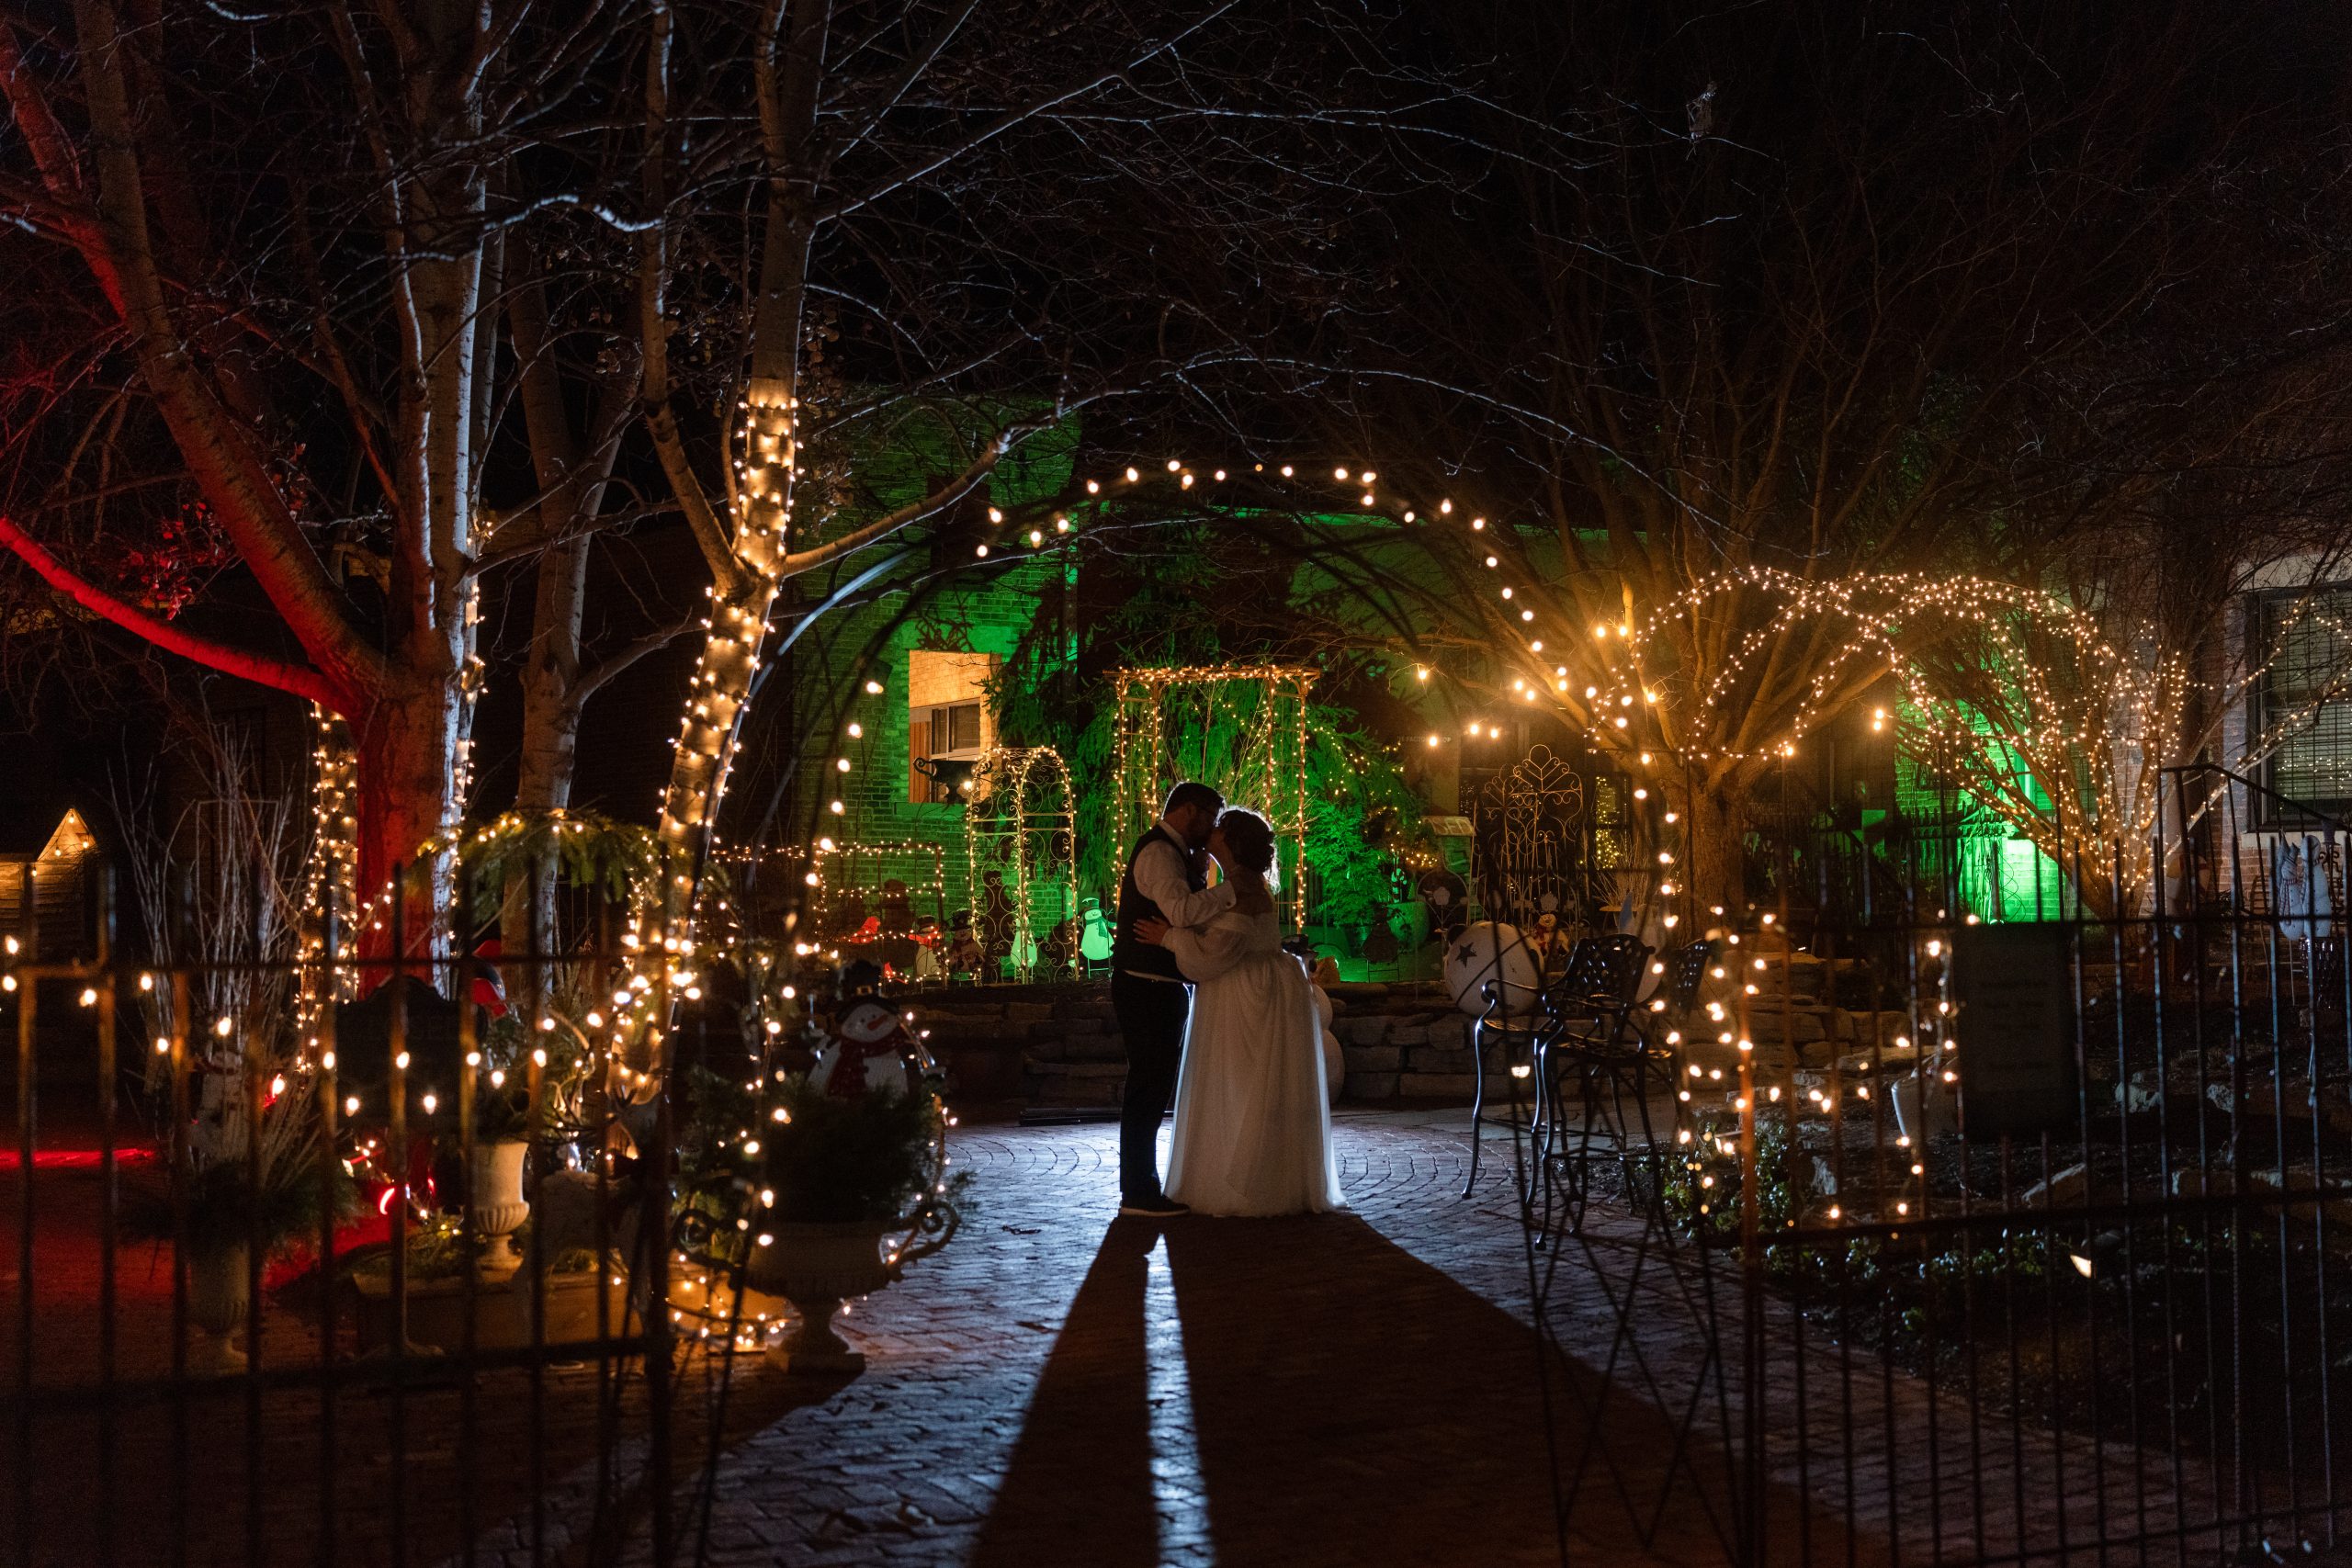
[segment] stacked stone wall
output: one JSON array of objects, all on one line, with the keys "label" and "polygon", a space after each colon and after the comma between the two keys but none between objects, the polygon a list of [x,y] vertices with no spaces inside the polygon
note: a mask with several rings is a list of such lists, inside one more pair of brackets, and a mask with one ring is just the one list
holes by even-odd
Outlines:
[{"label": "stacked stone wall", "polygon": [[[1022,1100],[1034,1105],[1097,1108],[1116,1105],[1124,1089],[1127,1059],[1104,981],[1059,985],[956,987],[919,992],[903,998],[948,1075],[949,1094],[971,1100]],[[1333,1025],[1345,1062],[1342,1100],[1375,1103],[1404,1100],[1469,1100],[1476,1088],[1472,1022],[1431,986],[1343,985],[1332,987]],[[1488,1095],[1507,1098],[1512,1086],[1500,1043],[1489,1043],[1485,1064]]]}]

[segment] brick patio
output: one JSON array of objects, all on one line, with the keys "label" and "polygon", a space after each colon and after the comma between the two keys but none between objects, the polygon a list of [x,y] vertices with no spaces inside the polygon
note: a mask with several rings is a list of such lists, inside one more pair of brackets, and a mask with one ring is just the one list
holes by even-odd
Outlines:
[{"label": "brick patio", "polygon": [[[1740,1410],[1739,1282],[1728,1261],[1647,1248],[1626,1216],[1600,1210],[1557,1260],[1547,1344],[1530,1324],[1530,1260],[1507,1185],[1511,1145],[1497,1137],[1478,1199],[1459,1199],[1469,1150],[1464,1111],[1344,1111],[1336,1122],[1350,1213],[1287,1221],[1116,1221],[1114,1129],[967,1125],[954,1148],[978,1179],[965,1234],[843,1323],[872,1359],[855,1380],[786,1379],[740,1362],[712,1468],[698,1471],[716,1385],[698,1359],[682,1385],[674,1515],[687,1562],[707,1505],[708,1560],[717,1563],[1015,1565],[1558,1563],[1563,1529],[1573,1562],[1727,1562],[1734,1485],[1723,1436]],[[1815,1341],[1801,1397],[1790,1317],[1766,1307],[1763,1472],[1770,1562],[1956,1561],[2094,1539],[2200,1514],[2211,1483],[2189,1466],[2179,1505],[2172,1460],[1998,1428],[1973,1464],[1965,1402]],[[338,1562],[390,1562],[385,1498],[403,1494],[408,1561],[456,1561],[469,1534],[481,1562],[572,1561],[587,1560],[597,1477],[594,1372],[551,1369],[543,1390],[547,1438],[533,1462],[521,1374],[486,1374],[477,1386],[474,1440],[461,1444],[458,1384],[432,1379],[406,1400],[409,1459],[386,1467],[382,1390],[355,1390],[339,1404]],[[262,1434],[266,1551],[274,1562],[315,1558],[317,1400],[300,1389],[273,1392],[249,1410],[232,1384],[194,1421],[194,1562],[244,1560],[246,1478],[235,1458],[246,1419]],[[159,1411],[124,1417],[117,1529],[128,1561],[162,1551],[169,1427]],[[83,1561],[92,1433],[78,1422],[44,1442],[42,1562]],[[647,1562],[642,1379],[628,1378],[610,1416],[605,1529],[629,1537],[624,1558]],[[298,1322],[272,1322],[286,1337],[278,1364],[300,1358]],[[2211,1562],[2213,1542],[2191,1529],[2186,1556]],[[2170,1540],[2110,1560],[2172,1560]],[[1711,1306],[1729,1364],[1709,1359]]]},{"label": "brick patio", "polygon": [[[1339,1133],[1351,1214],[1291,1221],[1150,1223],[1114,1220],[1115,1139],[1110,1128],[972,1128],[956,1145],[979,1178],[971,1228],[953,1247],[859,1309],[847,1326],[873,1357],[866,1374],[733,1449],[716,1472],[711,1551],[715,1562],[1074,1564],[1557,1563],[1561,1556],[1545,1454],[1541,1371],[1564,1414],[1600,1398],[1599,1370],[1544,1354],[1525,1321],[1526,1260],[1498,1179],[1475,1205],[1457,1198],[1468,1152],[1462,1112],[1345,1114]],[[1703,1563],[1727,1560],[1707,1502],[1685,1472],[1665,1487],[1671,1425],[1657,1408],[1619,1395],[1606,1408],[1608,1462],[1590,1467],[1566,1524],[1577,1560]],[[1638,1535],[1662,1514],[1648,1551]],[[1859,1561],[1882,1554],[1858,1539]]]}]

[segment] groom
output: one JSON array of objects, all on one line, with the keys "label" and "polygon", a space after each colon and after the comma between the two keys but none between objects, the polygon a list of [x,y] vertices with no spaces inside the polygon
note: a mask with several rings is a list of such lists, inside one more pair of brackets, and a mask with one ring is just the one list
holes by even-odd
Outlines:
[{"label": "groom", "polygon": [[1129,1060],[1121,1125],[1121,1214],[1164,1217],[1188,1212],[1162,1193],[1158,1169],[1156,1140],[1175,1084],[1190,1005],[1190,991],[1170,950],[1136,940],[1132,930],[1138,919],[1158,919],[1176,927],[1197,927],[1231,907],[1235,895],[1229,883],[1205,887],[1206,843],[1225,804],[1219,792],[1205,784],[1189,781],[1177,784],[1168,795],[1158,823],[1131,849],[1120,886],[1113,954],[1112,999]]}]

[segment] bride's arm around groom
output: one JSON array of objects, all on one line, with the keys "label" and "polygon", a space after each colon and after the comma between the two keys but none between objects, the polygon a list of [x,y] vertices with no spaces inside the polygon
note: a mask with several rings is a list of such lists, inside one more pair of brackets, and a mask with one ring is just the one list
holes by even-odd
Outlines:
[{"label": "bride's arm around groom", "polygon": [[1171,953],[1186,978],[1196,985],[1220,976],[1250,954],[1252,949],[1249,933],[1216,921],[1213,914],[1209,923],[1191,929],[1148,920],[1137,924],[1139,940],[1165,947]]},{"label": "bride's arm around groom", "polygon": [[[1185,854],[1170,837],[1164,834],[1148,844],[1134,863],[1134,877],[1138,891],[1154,905],[1170,926],[1188,929],[1204,926],[1234,905],[1235,888],[1229,881],[1220,880],[1194,889]],[[1205,851],[1193,852],[1205,860]]]}]

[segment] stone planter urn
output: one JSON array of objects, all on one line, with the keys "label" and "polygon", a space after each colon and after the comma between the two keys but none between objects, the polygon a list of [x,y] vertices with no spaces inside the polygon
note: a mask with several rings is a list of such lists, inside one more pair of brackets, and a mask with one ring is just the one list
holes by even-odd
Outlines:
[{"label": "stone planter urn", "polygon": [[940,1249],[953,1235],[957,1222],[951,1208],[935,1236],[885,1246],[886,1238],[909,1228],[910,1222],[776,1223],[755,1247],[747,1269],[747,1281],[754,1291],[788,1300],[799,1314],[799,1327],[766,1352],[768,1364],[779,1371],[854,1372],[863,1371],[866,1359],[842,1340],[833,1327],[832,1317],[843,1300],[877,1292],[900,1276],[904,1264]]},{"label": "stone planter urn", "polygon": [[511,1237],[530,1213],[522,1181],[528,1144],[520,1140],[500,1142],[477,1150],[471,1179],[469,1215],[484,1243],[479,1269],[483,1276],[501,1277],[513,1275],[521,1264]]},{"label": "stone planter urn", "polygon": [[246,1325],[250,1310],[248,1252],[243,1245],[196,1252],[190,1256],[187,1301],[188,1319],[197,1331],[188,1351],[188,1372],[197,1375],[242,1372],[248,1359],[237,1342]]},{"label": "stone planter urn", "polygon": [[1887,1089],[1899,1132],[1919,1145],[1930,1137],[1956,1134],[1958,1128],[1957,1111],[1951,1090],[1915,1072],[1904,1074],[1888,1081]]}]

